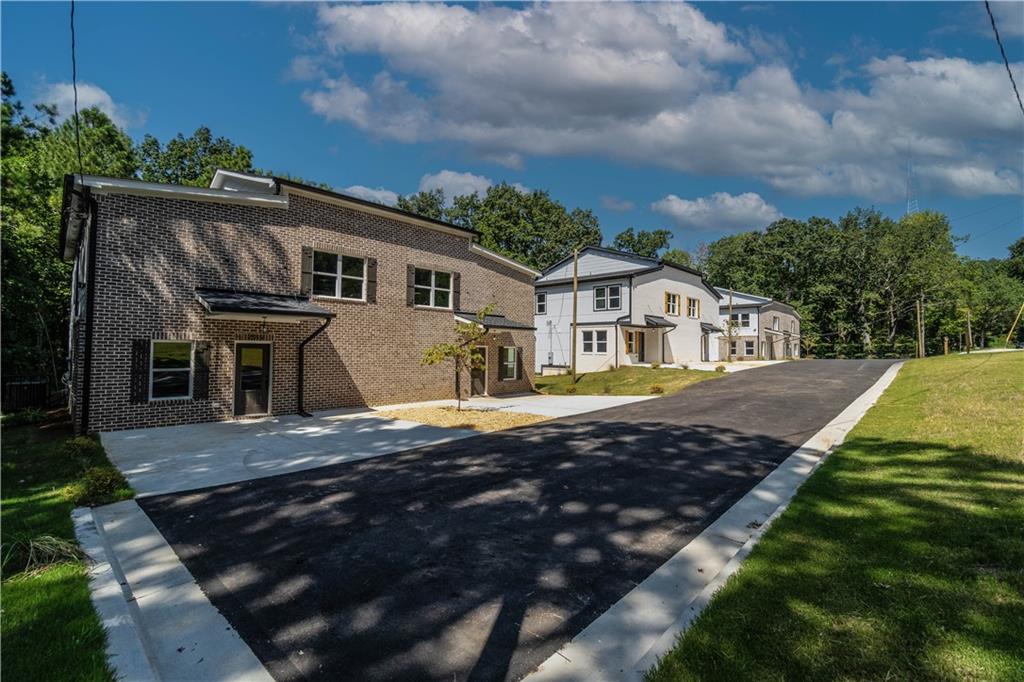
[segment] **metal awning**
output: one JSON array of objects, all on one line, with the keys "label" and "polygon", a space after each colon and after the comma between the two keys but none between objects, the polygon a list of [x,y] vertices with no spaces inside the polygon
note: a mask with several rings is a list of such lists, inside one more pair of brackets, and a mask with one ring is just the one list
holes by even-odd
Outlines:
[{"label": "metal awning", "polygon": [[204,288],[196,288],[195,293],[197,299],[207,311],[209,317],[221,319],[289,322],[313,319],[327,319],[336,317],[334,313],[304,297],[289,295]]},{"label": "metal awning", "polygon": [[640,328],[644,328],[659,329],[657,328],[670,329],[674,328],[678,326],[663,317],[651,315],[644,315],[644,323],[632,323],[628,314],[617,319],[615,324],[623,327]]},{"label": "metal awning", "polygon": [[467,323],[479,323],[486,328],[491,329],[511,329],[534,330],[533,326],[513,321],[501,315],[487,314],[482,321],[478,318],[477,312],[461,311],[454,311],[455,318],[459,321]]},{"label": "metal awning", "polygon": [[724,330],[709,323],[703,322],[700,324],[702,332],[710,333],[721,332]]}]

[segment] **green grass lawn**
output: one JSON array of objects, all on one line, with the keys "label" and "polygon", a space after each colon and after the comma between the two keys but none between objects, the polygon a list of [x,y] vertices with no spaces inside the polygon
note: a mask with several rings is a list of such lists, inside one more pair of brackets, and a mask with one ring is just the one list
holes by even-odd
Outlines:
[{"label": "green grass lawn", "polygon": [[[99,445],[77,441],[80,447],[71,450],[64,445],[72,435],[67,421],[60,415],[38,425],[2,426],[1,540],[3,565],[2,600],[0,678],[12,680],[112,680],[112,673],[107,664],[104,649],[105,635],[90,602],[85,565],[76,546],[70,512],[84,496],[103,503],[132,496],[124,481],[110,475],[109,464]],[[55,556],[36,558],[36,565],[27,565],[29,548],[57,548]],[[86,469],[102,473],[100,488],[86,488]]]},{"label": "green grass lawn", "polygon": [[[660,387],[663,394],[673,394],[699,381],[716,378],[723,375],[716,372],[665,368],[633,367],[622,367],[608,371],[578,374],[575,393],[581,395],[652,395],[652,387]],[[535,377],[536,388],[543,393],[549,394],[566,395],[572,384],[570,375]]]},{"label": "green grass lawn", "polygon": [[788,509],[767,532],[738,573],[725,586],[674,649],[647,677],[652,681],[704,679],[736,680],[841,679],[1024,680],[1024,365],[1024,352],[935,358],[908,362],[882,398],[800,491]]}]

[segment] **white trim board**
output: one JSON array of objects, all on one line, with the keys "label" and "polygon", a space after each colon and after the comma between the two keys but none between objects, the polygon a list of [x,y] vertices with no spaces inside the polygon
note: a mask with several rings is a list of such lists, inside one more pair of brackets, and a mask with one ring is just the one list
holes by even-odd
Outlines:
[{"label": "white trim board", "polygon": [[562,682],[616,680],[642,680],[645,672],[672,648],[678,636],[686,630],[710,600],[714,593],[738,567],[770,523],[784,510],[799,488],[864,415],[893,381],[903,363],[897,361],[874,384],[682,549],[546,661],[526,679],[530,682],[558,681]]}]

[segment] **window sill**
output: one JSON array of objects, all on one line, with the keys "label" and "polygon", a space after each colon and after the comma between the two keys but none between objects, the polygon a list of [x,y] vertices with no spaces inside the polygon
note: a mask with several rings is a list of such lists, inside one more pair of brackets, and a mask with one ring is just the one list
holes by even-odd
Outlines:
[{"label": "window sill", "polygon": [[414,304],[412,307],[415,309],[423,310],[438,311],[453,311],[453,308],[451,307],[431,306],[427,305]]},{"label": "window sill", "polygon": [[192,402],[194,398],[190,395],[188,396],[158,397],[150,397],[147,402],[153,403]]},{"label": "window sill", "polygon": [[366,299],[362,299],[348,298],[324,295],[317,295],[315,294],[310,297],[313,299],[331,301],[339,303],[356,304],[367,304]]}]

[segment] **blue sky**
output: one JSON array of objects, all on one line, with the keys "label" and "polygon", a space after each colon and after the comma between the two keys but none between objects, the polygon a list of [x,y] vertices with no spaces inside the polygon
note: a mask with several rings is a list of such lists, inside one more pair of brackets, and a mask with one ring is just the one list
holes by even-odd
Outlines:
[{"label": "blue sky", "polygon": [[[423,187],[478,188],[503,180],[549,191],[560,202],[595,210],[608,238],[628,226],[672,229],[673,245],[689,249],[728,233],[762,226],[776,217],[838,216],[854,206],[874,206],[895,217],[904,212],[907,147],[914,161],[917,204],[949,214],[957,233],[973,237],[959,250],[974,257],[1004,257],[1006,245],[1021,235],[1024,127],[981,3],[701,3],[693,5],[347,5],[218,3],[80,3],[77,12],[80,97],[107,110],[137,139],[148,132],[163,140],[203,125],[253,149],[256,166],[328,183],[337,188],[387,200]],[[2,62],[23,100],[66,103],[70,71],[67,3],[3,3]],[[1024,3],[993,3],[1018,83],[1024,85]]]}]

